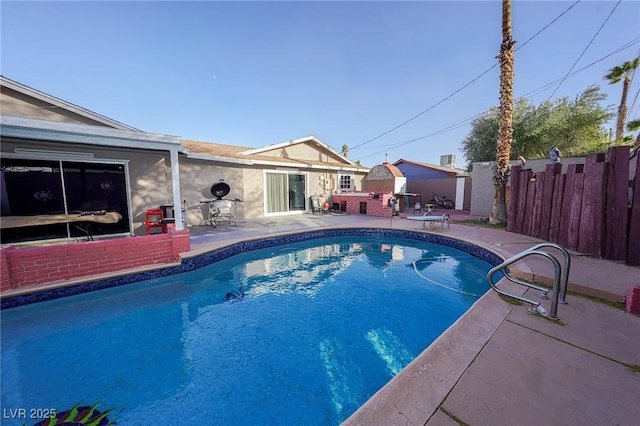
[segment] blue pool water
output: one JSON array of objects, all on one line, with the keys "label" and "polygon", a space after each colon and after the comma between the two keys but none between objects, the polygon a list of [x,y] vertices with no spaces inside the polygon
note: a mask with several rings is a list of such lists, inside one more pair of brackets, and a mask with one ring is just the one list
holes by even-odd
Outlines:
[{"label": "blue pool water", "polygon": [[98,405],[99,410],[113,409],[107,418],[121,425],[243,425],[284,424],[339,425],[462,315],[488,288],[486,274],[491,264],[458,249],[426,242],[401,239],[359,236],[316,239],[246,252],[190,272],[4,310],[1,317],[1,365],[3,425],[35,424],[38,420],[9,418],[9,409],[56,409],[59,413],[76,405]]}]

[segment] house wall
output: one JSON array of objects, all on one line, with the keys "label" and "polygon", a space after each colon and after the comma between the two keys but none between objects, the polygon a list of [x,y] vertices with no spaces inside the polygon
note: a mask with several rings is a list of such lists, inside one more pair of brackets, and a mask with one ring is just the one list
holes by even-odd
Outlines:
[{"label": "house wall", "polygon": [[431,200],[434,192],[441,196],[445,196],[455,202],[456,198],[456,191],[457,179],[448,177],[445,179],[415,180],[408,180],[407,187],[407,192],[414,193],[422,195],[422,202],[423,206]]},{"label": "house wall", "polygon": [[[187,225],[201,225],[207,217],[207,205],[200,202],[213,199],[210,189],[212,185],[222,179],[231,186],[231,192],[224,198],[229,199],[237,198],[243,201],[234,205],[236,220],[241,221],[264,217],[265,213],[264,190],[264,171],[287,170],[308,174],[308,182],[306,198],[307,210],[311,208],[309,198],[313,193],[317,195],[322,203],[330,198],[335,191],[338,180],[337,171],[298,168],[300,169],[251,165],[240,165],[182,158],[180,164],[181,194],[186,206]],[[354,176],[357,188],[362,188],[363,172]],[[320,182],[332,182],[326,186]],[[321,175],[324,179],[320,180]]]},{"label": "house wall", "polygon": [[7,246],[0,248],[0,292],[28,286],[40,285],[102,274],[111,273],[141,266],[179,261],[179,254],[190,251],[189,231],[175,231],[167,234],[161,234],[139,237],[135,237],[26,248],[18,248]]},{"label": "house wall", "polygon": [[[492,169],[494,162],[480,162],[473,164],[472,180],[473,179],[471,198],[471,209],[470,213],[474,215],[489,216],[493,207],[494,195],[494,188],[492,178],[493,174]],[[526,168],[531,169],[534,173],[544,171],[549,161],[548,159],[540,159],[538,160],[528,160],[526,163]],[[585,157],[577,158],[561,158],[562,169],[562,173],[566,173],[570,164],[585,164]],[[519,164],[516,160],[509,163],[513,166]],[[509,191],[507,188],[507,195]]]},{"label": "house wall", "polygon": [[224,199],[233,200],[237,198],[244,201],[234,204],[234,214],[237,220],[245,220],[247,208],[246,194],[243,189],[256,184],[252,181],[245,181],[245,167],[218,163],[209,161],[188,159],[180,159],[180,169],[181,195],[183,199],[183,206],[186,210],[187,225],[202,225],[208,217],[208,203],[203,202],[214,199],[210,188],[222,179],[230,186],[230,192]]}]

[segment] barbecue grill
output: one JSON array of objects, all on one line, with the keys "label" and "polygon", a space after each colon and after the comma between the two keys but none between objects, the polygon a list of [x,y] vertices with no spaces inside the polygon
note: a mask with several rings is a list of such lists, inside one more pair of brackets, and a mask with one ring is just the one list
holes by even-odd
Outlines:
[{"label": "barbecue grill", "polygon": [[236,219],[233,211],[234,203],[240,200],[226,200],[222,198],[227,195],[228,195],[231,189],[230,186],[221,179],[220,181],[212,185],[210,190],[212,195],[215,199],[202,202],[208,204],[208,223],[215,227],[220,222],[232,224],[237,227]]}]

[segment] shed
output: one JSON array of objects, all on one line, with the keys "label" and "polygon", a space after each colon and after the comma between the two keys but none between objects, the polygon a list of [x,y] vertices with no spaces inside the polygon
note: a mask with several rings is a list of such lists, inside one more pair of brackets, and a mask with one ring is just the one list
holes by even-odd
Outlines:
[{"label": "shed", "polygon": [[456,168],[452,165],[436,165],[400,159],[394,163],[394,164],[406,178],[407,186],[407,192],[418,194],[422,194],[422,199],[425,203],[432,198],[433,193],[443,196],[454,201],[456,210],[469,209],[471,204],[471,177],[469,173],[462,169]]}]

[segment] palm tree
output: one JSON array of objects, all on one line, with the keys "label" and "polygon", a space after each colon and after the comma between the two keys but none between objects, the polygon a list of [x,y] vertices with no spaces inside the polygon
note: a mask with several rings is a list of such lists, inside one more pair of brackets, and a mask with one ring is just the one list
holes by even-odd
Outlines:
[{"label": "palm tree", "polygon": [[512,141],[513,99],[513,85],[514,75],[513,71],[515,42],[512,37],[511,12],[511,0],[502,0],[502,43],[498,57],[501,71],[500,78],[500,117],[497,142],[496,161],[493,172],[493,179],[495,191],[494,202],[489,220],[491,224],[503,224],[507,221],[505,189],[510,176],[510,165],[509,161]]},{"label": "palm tree", "polygon": [[623,86],[621,102],[618,110],[618,114],[616,126],[616,137],[615,141],[616,145],[621,144],[624,138],[624,125],[626,120],[627,108],[626,104],[628,92],[631,82],[631,76],[634,70],[640,66],[640,56],[631,61],[626,61],[621,65],[610,69],[608,74],[604,77],[609,81],[610,84],[616,84],[623,80]]},{"label": "palm tree", "polygon": [[344,157],[348,157],[348,153],[349,149],[347,145],[345,143],[342,147],[342,151],[341,153]]}]

